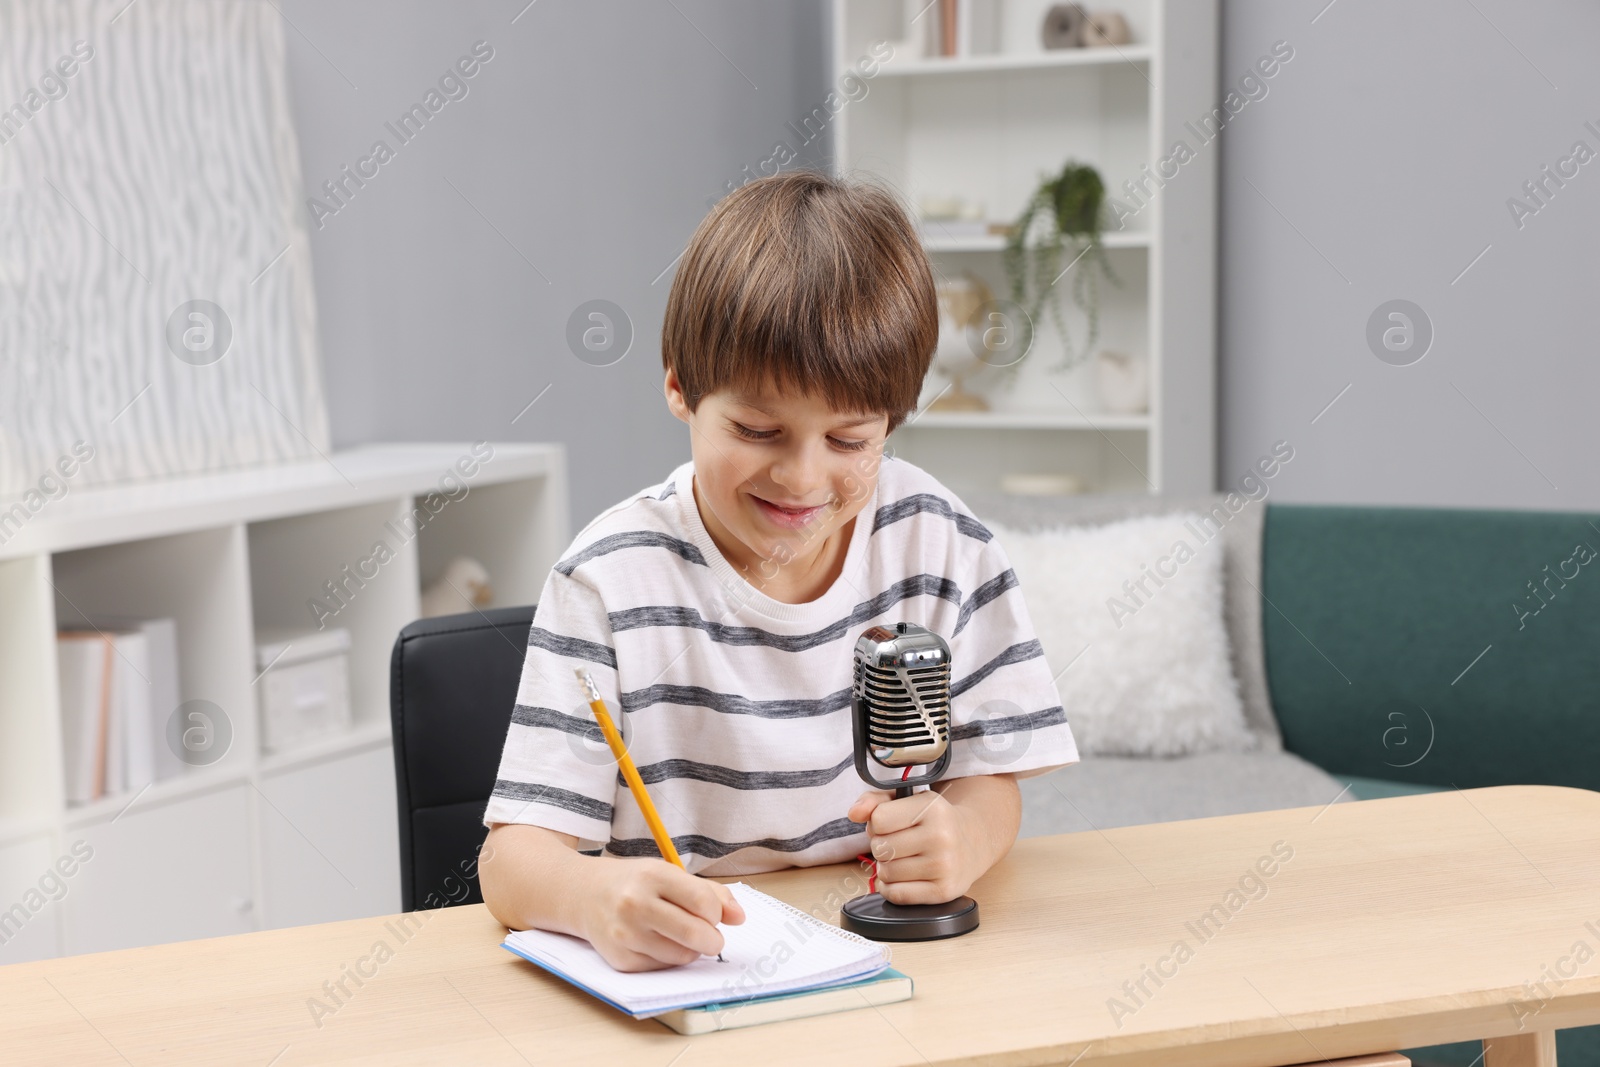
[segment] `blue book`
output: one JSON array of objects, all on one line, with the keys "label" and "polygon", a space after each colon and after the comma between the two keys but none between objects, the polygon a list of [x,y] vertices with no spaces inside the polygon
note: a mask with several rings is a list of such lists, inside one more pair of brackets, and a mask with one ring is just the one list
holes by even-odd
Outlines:
[{"label": "blue book", "polygon": [[679,1033],[691,1035],[892,1003],[910,999],[914,990],[913,979],[891,967],[869,978],[819,989],[767,995],[744,1000],[710,1004],[671,1011],[653,1018]]},{"label": "blue book", "polygon": [[890,969],[890,948],[843,930],[741,882],[728,884],[747,916],[743,924],[719,926],[725,942],[722,959],[709,955],[678,967],[625,973],[612,968],[586,940],[542,929],[510,932],[501,946],[600,1000],[636,1018],[659,1017],[679,1032],[697,1033],[905,999],[911,995],[911,979]]}]

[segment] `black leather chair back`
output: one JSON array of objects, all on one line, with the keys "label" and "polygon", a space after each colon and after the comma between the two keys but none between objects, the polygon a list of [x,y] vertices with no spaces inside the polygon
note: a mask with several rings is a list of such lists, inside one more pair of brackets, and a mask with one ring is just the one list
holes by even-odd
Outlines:
[{"label": "black leather chair back", "polygon": [[397,637],[391,657],[391,716],[399,821],[402,908],[407,911],[483,901],[477,878],[477,854],[487,832],[480,819],[493,787],[520,680],[534,608],[529,605],[418,620],[406,626]]}]

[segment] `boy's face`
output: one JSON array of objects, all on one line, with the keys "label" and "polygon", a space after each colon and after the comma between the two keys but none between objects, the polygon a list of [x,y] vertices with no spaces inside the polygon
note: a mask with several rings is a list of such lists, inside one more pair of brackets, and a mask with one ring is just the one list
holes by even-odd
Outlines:
[{"label": "boy's face", "polygon": [[875,486],[888,423],[886,413],[835,413],[818,397],[780,395],[769,387],[757,395],[737,396],[722,390],[703,396],[696,410],[691,413],[675,374],[668,370],[664,387],[672,413],[690,426],[695,488],[702,518],[724,556],[755,585],[790,579],[798,586],[828,568],[848,542],[838,535],[867,504]]}]

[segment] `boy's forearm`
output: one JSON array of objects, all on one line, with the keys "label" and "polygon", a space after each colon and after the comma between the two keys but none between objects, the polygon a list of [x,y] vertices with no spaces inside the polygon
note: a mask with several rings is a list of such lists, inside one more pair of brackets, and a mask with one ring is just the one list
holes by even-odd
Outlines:
[{"label": "boy's forearm", "polygon": [[489,832],[479,859],[479,880],[486,905],[497,920],[511,929],[539,928],[587,938],[582,905],[602,857],[584,856],[564,836],[531,825],[499,824]]},{"label": "boy's forearm", "polygon": [[980,853],[978,857],[982,871],[986,871],[1011,849],[1020,825],[1021,809],[1020,792],[1013,776],[1007,773],[989,775],[977,775],[939,781],[930,786],[970,821],[975,831],[969,836]]}]

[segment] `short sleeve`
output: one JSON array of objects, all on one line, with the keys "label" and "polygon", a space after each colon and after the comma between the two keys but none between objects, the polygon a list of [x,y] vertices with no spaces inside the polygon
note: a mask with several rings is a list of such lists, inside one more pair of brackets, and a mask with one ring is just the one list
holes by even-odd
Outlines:
[{"label": "short sleeve", "polygon": [[526,823],[577,836],[581,842],[606,842],[609,837],[618,770],[573,670],[587,668],[615,722],[621,727],[617,664],[608,617],[600,593],[580,577],[562,571],[558,565],[548,576],[536,606],[517,694],[494,786],[483,816],[483,824]]},{"label": "short sleeve", "polygon": [[1041,645],[1035,633],[1018,580],[1000,543],[991,535],[971,557],[970,571],[962,576],[960,586],[964,594],[953,637],[949,639],[952,662],[952,757],[945,778],[1008,773],[1024,779],[1079,761],[1074,738]]}]

